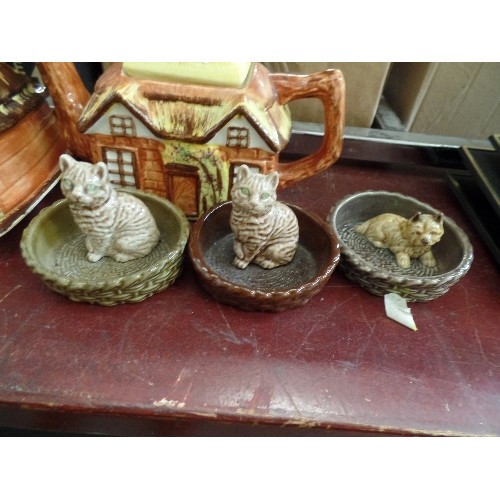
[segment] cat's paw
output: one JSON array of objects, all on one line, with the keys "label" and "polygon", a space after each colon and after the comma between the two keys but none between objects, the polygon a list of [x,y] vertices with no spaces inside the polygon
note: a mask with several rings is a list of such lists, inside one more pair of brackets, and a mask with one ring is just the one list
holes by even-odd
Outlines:
[{"label": "cat's paw", "polygon": [[242,260],[244,259],[244,253],[242,243],[238,240],[234,239],[233,249],[236,256],[236,257]]},{"label": "cat's paw", "polygon": [[397,254],[396,257],[397,263],[400,268],[404,269],[408,269],[410,267],[411,261],[410,263],[410,258],[408,255],[404,254]]},{"label": "cat's paw", "polygon": [[259,265],[261,267],[265,269],[271,269],[279,266],[281,264],[277,262],[270,259],[262,258],[257,257],[254,262]]},{"label": "cat's paw", "polygon": [[125,262],[135,259],[133,258],[137,258],[133,255],[124,253],[120,253],[118,252],[113,255],[114,260],[118,262]]},{"label": "cat's paw", "polygon": [[104,255],[93,252],[88,252],[87,254],[87,258],[90,262],[94,263],[100,260],[103,256]]},{"label": "cat's paw", "polygon": [[420,257],[420,261],[424,266],[429,267],[436,267],[437,263],[432,253],[431,252],[427,252]]},{"label": "cat's paw", "polygon": [[240,269],[244,269],[248,266],[249,262],[243,260],[237,257],[235,257],[233,261],[233,265]]}]

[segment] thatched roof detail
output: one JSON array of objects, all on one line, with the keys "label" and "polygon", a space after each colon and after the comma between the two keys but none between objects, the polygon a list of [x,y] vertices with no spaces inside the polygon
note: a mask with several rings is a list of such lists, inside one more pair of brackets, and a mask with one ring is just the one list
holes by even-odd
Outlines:
[{"label": "thatched roof detail", "polygon": [[162,82],[130,77],[122,73],[122,64],[116,63],[108,69],[96,84],[95,91],[84,110],[78,123],[78,129],[82,132],[86,132],[105,112],[113,103],[121,103],[137,117],[156,135],[163,138],[202,143],[207,142],[233,117],[240,114],[247,118],[271,149],[277,152],[284,148],[289,138],[291,126],[290,114],[287,107],[279,104],[275,90],[270,84],[264,66],[257,64],[253,65],[248,80],[242,88],[229,88],[172,82]]}]

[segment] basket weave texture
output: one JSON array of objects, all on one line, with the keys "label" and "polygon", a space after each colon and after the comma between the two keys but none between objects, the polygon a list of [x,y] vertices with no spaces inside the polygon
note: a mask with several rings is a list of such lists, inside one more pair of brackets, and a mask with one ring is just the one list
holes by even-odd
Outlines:
[{"label": "basket weave texture", "polygon": [[383,259],[375,263],[361,256],[342,235],[345,227],[354,225],[382,213],[396,213],[407,218],[411,217],[416,211],[435,215],[439,213],[435,208],[412,197],[398,193],[383,191],[366,191],[349,195],[337,203],[331,210],[328,216],[328,220],[340,242],[341,257],[339,267],[348,279],[375,295],[382,296],[388,293],[396,293],[410,302],[426,302],[443,295],[469,271],[473,260],[473,249],[467,236],[459,226],[449,217],[443,216],[445,230],[441,241],[432,248],[438,262],[438,270],[434,275],[422,276],[413,275],[402,269],[395,272],[392,266],[388,267]]},{"label": "basket weave texture", "polygon": [[187,219],[180,209],[167,200],[151,194],[133,190],[126,190],[143,201],[148,207],[156,220],[160,233],[160,241],[150,254],[144,257],[123,263],[118,263],[106,256],[96,263],[89,263],[86,257],[84,237],[73,221],[67,200],[63,199],[44,209],[33,219],[23,233],[20,246],[23,258],[30,269],[52,290],[66,296],[75,302],[85,302],[107,306],[141,301],[165,289],[175,281],[182,271],[185,247],[189,236],[190,228]]}]

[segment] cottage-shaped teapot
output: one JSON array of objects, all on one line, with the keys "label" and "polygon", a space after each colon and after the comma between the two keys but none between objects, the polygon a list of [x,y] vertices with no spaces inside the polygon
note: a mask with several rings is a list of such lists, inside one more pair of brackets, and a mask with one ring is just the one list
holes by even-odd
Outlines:
[{"label": "cottage-shaped teapot", "polygon": [[[325,169],[339,158],[342,146],[345,92],[342,73],[338,70],[329,70],[309,75],[271,74],[261,63],[113,63],[100,78],[91,97],[82,84],[72,63],[39,63],[39,70],[54,100],[60,122],[64,130],[70,152],[81,159],[94,163],[101,161],[107,163],[113,182],[123,186],[130,186],[165,197],[180,207],[188,217],[195,219],[213,205],[228,199],[236,170],[242,163],[263,174],[275,171],[280,172],[280,188]],[[318,97],[324,104],[325,132],[321,147],[311,155],[289,163],[280,163],[279,155],[291,137],[292,120],[287,104],[291,100]]]}]

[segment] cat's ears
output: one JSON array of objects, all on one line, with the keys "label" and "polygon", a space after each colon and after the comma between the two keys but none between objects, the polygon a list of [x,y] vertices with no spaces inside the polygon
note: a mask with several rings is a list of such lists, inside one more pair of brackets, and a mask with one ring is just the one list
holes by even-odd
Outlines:
[{"label": "cat's ears", "polygon": [[278,172],[274,172],[272,173],[267,175],[266,177],[267,179],[270,183],[274,191],[275,190],[276,190],[279,183],[279,176]]},{"label": "cat's ears", "polygon": [[[238,169],[236,177],[237,181],[242,181],[253,175],[250,169],[247,164],[243,164],[238,167]],[[274,190],[277,188],[279,181],[279,175],[277,171],[272,173],[265,176],[266,179]]]},{"label": "cat's ears", "polygon": [[[417,222],[421,216],[423,214],[420,212],[416,212],[410,219],[410,221],[415,222]],[[443,222],[443,214],[442,212],[434,216],[434,220],[440,224]]]},{"label": "cat's ears", "polygon": [[[70,167],[77,163],[77,160],[76,160],[68,154],[61,154],[59,161],[59,167],[62,173],[63,173]],[[94,165],[97,176],[102,180],[106,180],[108,177],[108,170],[107,166],[104,162],[100,162]],[[91,164],[88,165],[91,166]]]},{"label": "cat's ears", "polygon": [[59,167],[62,173],[64,173],[69,167],[75,163],[75,159],[69,155],[67,154],[63,154],[60,156],[59,163]]},{"label": "cat's ears", "polygon": [[95,171],[100,180],[104,181],[107,180],[108,176],[108,169],[107,165],[103,162],[99,162],[93,167],[95,167]]},{"label": "cat's ears", "polygon": [[238,167],[237,175],[236,173],[236,178],[239,182],[246,179],[250,176],[251,172],[249,168],[246,164],[243,164]]}]

